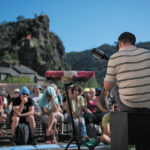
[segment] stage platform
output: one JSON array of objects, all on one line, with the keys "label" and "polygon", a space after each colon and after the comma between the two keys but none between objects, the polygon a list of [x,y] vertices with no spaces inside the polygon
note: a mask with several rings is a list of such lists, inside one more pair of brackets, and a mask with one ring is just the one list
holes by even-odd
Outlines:
[{"label": "stage platform", "polygon": [[[65,148],[68,144],[70,140],[71,136],[70,137],[69,133],[65,133],[63,139],[58,140],[58,144],[45,144],[44,142],[44,138],[41,127],[39,126],[39,122],[37,122],[37,131],[39,131],[35,133],[38,133],[36,137],[37,142],[38,140],[38,145],[35,146],[31,145],[17,146],[11,146],[11,131],[10,129],[5,127],[5,131],[7,132],[8,136],[9,137],[0,137],[0,150],[57,150],[61,149],[59,150],[64,150]],[[110,145],[106,145],[102,143],[101,143],[95,147],[95,150],[111,150]],[[78,148],[75,142],[76,141],[73,141],[68,149],[69,150],[77,150]],[[80,149],[88,150],[89,148],[85,146],[80,146]]]},{"label": "stage platform", "polygon": [[[58,143],[60,144],[39,144],[35,146],[31,145],[14,146],[8,146],[0,147],[0,150],[64,150],[67,144],[65,143],[66,144],[62,143]],[[111,150],[110,145],[105,145],[102,143],[100,143],[100,144],[96,146],[94,150]],[[70,150],[77,150],[78,148],[76,144],[71,144],[69,148],[67,149]],[[85,150],[88,150],[89,148],[85,146],[80,146],[80,149],[83,150],[81,149]]]}]

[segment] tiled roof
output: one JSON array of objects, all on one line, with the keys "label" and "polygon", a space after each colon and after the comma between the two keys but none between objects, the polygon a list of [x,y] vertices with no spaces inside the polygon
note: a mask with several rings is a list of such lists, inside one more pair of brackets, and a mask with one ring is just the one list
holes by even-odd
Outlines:
[{"label": "tiled roof", "polygon": [[46,79],[45,78],[41,76],[40,76],[33,70],[25,66],[21,65],[22,66],[13,66],[9,68],[10,67],[0,67],[0,74],[3,74],[13,76],[13,77],[23,75],[32,75],[30,74],[35,75],[36,75],[37,79],[42,81]]},{"label": "tiled roof", "polygon": [[45,80],[45,78],[41,76],[39,76],[38,74],[36,75],[38,80]]},{"label": "tiled roof", "polygon": [[0,67],[0,73],[4,74],[8,74],[12,76],[19,76],[19,73],[14,70],[14,69],[6,67]]},{"label": "tiled roof", "polygon": [[19,66],[13,66],[13,69],[22,74],[35,74],[37,73],[33,70],[25,66],[21,65]]}]

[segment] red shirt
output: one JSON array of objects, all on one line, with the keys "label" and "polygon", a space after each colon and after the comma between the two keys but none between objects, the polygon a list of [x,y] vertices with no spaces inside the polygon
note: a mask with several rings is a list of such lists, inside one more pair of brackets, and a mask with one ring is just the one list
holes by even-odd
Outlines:
[{"label": "red shirt", "polygon": [[0,106],[3,106],[4,105],[3,98],[4,97],[0,96]]},{"label": "red shirt", "polygon": [[99,97],[96,97],[94,101],[89,101],[88,99],[87,105],[88,109],[93,113],[96,113],[98,109],[97,106],[97,101],[95,100]]}]

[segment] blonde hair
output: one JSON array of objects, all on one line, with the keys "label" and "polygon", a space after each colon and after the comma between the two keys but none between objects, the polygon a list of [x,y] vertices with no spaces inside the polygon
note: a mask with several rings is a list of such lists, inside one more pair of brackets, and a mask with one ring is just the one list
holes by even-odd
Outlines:
[{"label": "blonde hair", "polygon": [[90,88],[89,91],[93,91],[96,92],[95,88]]}]

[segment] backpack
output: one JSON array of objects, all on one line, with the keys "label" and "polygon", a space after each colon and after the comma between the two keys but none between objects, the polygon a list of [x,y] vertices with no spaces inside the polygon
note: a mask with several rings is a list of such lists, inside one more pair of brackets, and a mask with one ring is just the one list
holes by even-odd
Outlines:
[{"label": "backpack", "polygon": [[15,139],[15,143],[19,145],[21,145],[28,144],[29,138],[30,128],[29,130],[29,125],[25,123],[19,123],[19,124],[16,129],[15,134],[16,135]]},{"label": "backpack", "polygon": [[95,137],[93,138],[97,137],[98,134],[102,134],[102,130],[100,125],[95,124],[91,123],[89,123],[88,125],[87,123],[86,130],[87,128],[87,133],[88,137],[92,138]]}]

